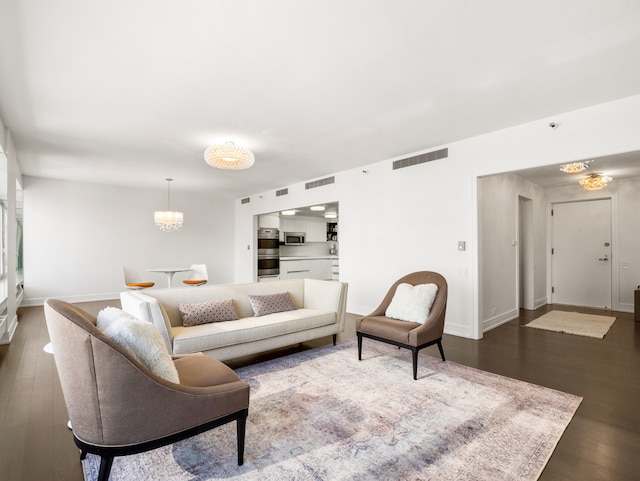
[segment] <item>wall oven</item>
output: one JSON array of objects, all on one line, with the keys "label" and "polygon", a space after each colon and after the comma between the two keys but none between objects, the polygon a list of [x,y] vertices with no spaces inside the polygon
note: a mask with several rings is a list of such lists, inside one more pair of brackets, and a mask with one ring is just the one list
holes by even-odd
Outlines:
[{"label": "wall oven", "polygon": [[280,267],[280,261],[279,256],[264,255],[262,256],[258,256],[257,261],[257,272],[258,278],[265,277],[274,277],[279,275]]},{"label": "wall oven", "polygon": [[279,244],[279,233],[278,229],[266,228],[259,228],[257,235],[257,275],[259,280],[277,279],[280,273]]},{"label": "wall oven", "polygon": [[263,256],[268,255],[275,256],[279,256],[279,233],[278,229],[260,228],[257,235],[257,256]]}]

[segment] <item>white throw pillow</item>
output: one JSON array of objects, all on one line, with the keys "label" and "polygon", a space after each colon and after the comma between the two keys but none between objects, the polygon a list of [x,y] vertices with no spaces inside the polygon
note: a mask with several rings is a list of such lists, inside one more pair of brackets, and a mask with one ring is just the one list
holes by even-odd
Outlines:
[{"label": "white throw pillow", "polygon": [[161,335],[153,324],[140,320],[126,312],[114,307],[107,307],[99,312],[97,318],[97,326],[105,335],[149,370],[158,376],[176,384],[180,383],[178,373]]},{"label": "white throw pillow", "polygon": [[413,286],[407,283],[401,283],[397,287],[391,302],[387,308],[385,316],[405,321],[424,323],[428,317],[438,290],[437,285],[432,283]]}]

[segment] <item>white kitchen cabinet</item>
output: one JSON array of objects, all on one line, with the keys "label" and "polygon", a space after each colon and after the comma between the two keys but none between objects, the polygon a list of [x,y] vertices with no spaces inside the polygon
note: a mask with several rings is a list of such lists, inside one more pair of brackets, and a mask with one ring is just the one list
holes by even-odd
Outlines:
[{"label": "white kitchen cabinet", "polygon": [[310,278],[324,280],[332,280],[332,263],[331,259],[310,259]]},{"label": "white kitchen cabinet", "polygon": [[270,228],[279,229],[280,223],[279,216],[275,215],[259,215],[258,222],[259,228]]},{"label": "white kitchen cabinet", "polygon": [[307,235],[306,238],[306,242],[326,242],[326,225],[324,221],[306,221],[306,231]]},{"label": "white kitchen cabinet", "polygon": [[286,279],[311,278],[311,264],[309,259],[297,259],[293,260],[280,260],[280,279]]}]

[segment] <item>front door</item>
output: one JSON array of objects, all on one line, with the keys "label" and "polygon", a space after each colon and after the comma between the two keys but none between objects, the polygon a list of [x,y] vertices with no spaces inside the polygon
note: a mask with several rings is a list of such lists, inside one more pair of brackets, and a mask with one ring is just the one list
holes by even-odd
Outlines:
[{"label": "front door", "polygon": [[559,203],[553,204],[552,225],[552,303],[610,309],[612,305],[611,216],[611,199],[606,199]]}]

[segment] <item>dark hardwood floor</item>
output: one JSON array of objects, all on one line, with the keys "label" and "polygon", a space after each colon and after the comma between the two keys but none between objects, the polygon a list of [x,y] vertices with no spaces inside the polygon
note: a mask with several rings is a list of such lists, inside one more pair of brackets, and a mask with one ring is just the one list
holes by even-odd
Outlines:
[{"label": "dark hardwood floor", "polygon": [[[640,323],[634,323],[632,313],[611,313],[618,318],[605,338],[601,340],[521,327],[526,323],[552,309],[576,310],[598,314],[603,311],[547,306],[535,311],[522,311],[519,318],[486,333],[481,341],[477,341],[445,335],[443,346],[448,360],[578,395],[584,399],[540,477],[541,481],[635,481],[640,479]],[[42,307],[20,308],[20,322],[12,344],[0,347],[0,479],[10,481],[36,481],[43,480],[78,481],[83,480],[78,451],[66,426],[67,416],[52,356],[42,350],[48,339]],[[233,368],[331,342],[327,339],[229,363]],[[346,331],[338,337],[341,342],[355,337],[354,316],[349,314]],[[81,304],[86,309],[95,313],[105,305],[118,305],[118,301]],[[421,355],[439,356],[436,346],[424,350]]]}]

